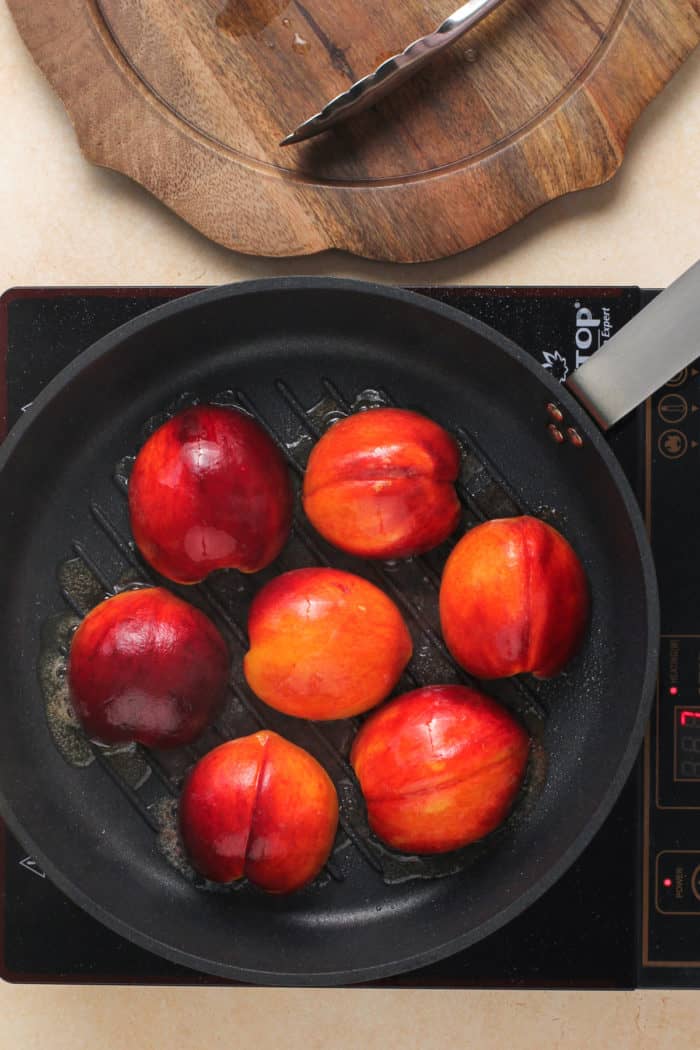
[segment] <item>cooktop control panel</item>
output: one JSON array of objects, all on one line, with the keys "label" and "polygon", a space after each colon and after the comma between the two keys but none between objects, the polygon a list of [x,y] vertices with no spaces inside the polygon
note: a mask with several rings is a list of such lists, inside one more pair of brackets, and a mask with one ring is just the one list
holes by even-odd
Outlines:
[{"label": "cooktop control panel", "polygon": [[[648,403],[646,414],[646,515],[656,562],[661,602],[661,635],[657,699],[644,753],[644,817],[641,830],[644,865],[642,945],[642,961],[647,975],[659,970],[654,984],[697,982],[700,972],[700,560],[698,549],[700,538],[700,360],[673,377]],[[686,974],[668,974],[678,968]]]}]

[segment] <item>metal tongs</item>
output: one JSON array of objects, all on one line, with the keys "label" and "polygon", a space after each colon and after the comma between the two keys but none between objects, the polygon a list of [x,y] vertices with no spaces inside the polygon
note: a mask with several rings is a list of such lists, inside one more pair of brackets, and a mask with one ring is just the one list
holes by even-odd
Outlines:
[{"label": "metal tongs", "polygon": [[357,81],[348,89],[335,97],[316,114],[302,123],[281,142],[282,146],[300,142],[315,136],[352,116],[365,110],[412,76],[439,53],[451,45],[505,0],[469,0],[450,16],[433,32],[414,41],[402,52],[387,59],[373,72]]}]

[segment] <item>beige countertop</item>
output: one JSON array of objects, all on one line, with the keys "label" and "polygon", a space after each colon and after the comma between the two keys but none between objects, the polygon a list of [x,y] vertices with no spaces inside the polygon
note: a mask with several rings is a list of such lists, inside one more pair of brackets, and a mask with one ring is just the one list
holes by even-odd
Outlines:
[{"label": "beige countertop", "polygon": [[[341,274],[398,283],[625,283],[655,286],[667,283],[700,255],[700,50],[644,114],[632,135],[623,169],[608,185],[556,201],[487,244],[453,259],[412,267],[368,263],[336,252],[300,260],[263,260],[236,255],[207,242],[125,177],[92,167],[82,159],[65,113],[23,48],[4,4],[0,8],[0,286],[54,284],[212,284],[258,276],[298,273]],[[0,986],[0,1050],[49,1046],[56,1050],[171,1047],[181,1050],[203,1047],[305,1048],[400,1047],[404,1050],[473,1046],[488,1050],[597,1046],[622,1050],[667,1050],[700,1046],[700,994],[691,992],[610,993],[139,989]]]}]

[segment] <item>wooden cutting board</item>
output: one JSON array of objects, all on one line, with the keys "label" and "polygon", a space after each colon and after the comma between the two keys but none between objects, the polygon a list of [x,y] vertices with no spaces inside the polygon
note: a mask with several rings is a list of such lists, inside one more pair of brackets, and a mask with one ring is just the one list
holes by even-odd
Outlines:
[{"label": "wooden cutting board", "polygon": [[434,27],[456,7],[456,0],[47,0],[7,0],[24,40],[69,111],[84,155],[95,162],[130,175],[208,237],[245,253],[279,256],[303,255],[335,246],[376,260],[423,261],[452,254],[493,236],[551,198],[610,179],[622,161],[625,142],[635,120],[700,40],[700,0],[509,0],[435,63],[369,112],[311,142],[283,149],[277,144],[288,131],[379,62]]}]

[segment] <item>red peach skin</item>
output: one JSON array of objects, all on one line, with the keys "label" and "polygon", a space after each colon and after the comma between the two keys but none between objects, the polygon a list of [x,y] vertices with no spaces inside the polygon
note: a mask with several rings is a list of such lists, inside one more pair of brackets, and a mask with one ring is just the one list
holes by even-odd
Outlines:
[{"label": "red peach skin", "polygon": [[129,506],[132,532],[137,545],[147,562],[163,576],[186,585],[199,582],[215,569],[234,568],[250,574],[266,567],[280,552],[291,528],[292,494],[287,468],[278,449],[258,423],[239,410],[205,405],[185,409],[156,430],[138,453],[129,484]]},{"label": "red peach skin", "polygon": [[346,718],[367,710],[383,700],[395,686],[412,653],[411,637],[398,609],[382,591],[359,576],[331,568],[311,568],[292,571],[275,578],[262,589],[251,604],[248,628],[251,648],[244,658],[244,674],[253,692],[271,706],[289,715],[320,720]]},{"label": "red peach skin", "polygon": [[263,731],[222,744],[203,757],[195,766],[184,787],[180,803],[180,829],[185,848],[195,869],[211,881],[230,883],[244,877],[270,893],[291,893],[315,878],[329,857],[337,829],[338,803],[334,785],[320,764],[307,752],[274,733]]},{"label": "red peach skin", "polygon": [[474,676],[486,679],[510,676],[526,672],[545,678],[559,673],[580,647],[589,617],[589,592],[585,573],[577,556],[565,538],[548,524],[529,516],[491,520],[471,530],[456,545],[445,566],[440,589],[440,614],[443,636],[455,660]]},{"label": "red peach skin", "polygon": [[100,603],[87,614],[73,637],[67,670],[72,703],[87,735],[93,740],[107,745],[134,742],[160,749],[182,746],[193,741],[216,716],[225,699],[230,660],[227,645],[216,628],[202,612],[161,588],[141,588],[120,593]]},{"label": "red peach skin", "polygon": [[419,689],[395,699],[371,715],[356,737],[350,757],[365,798],[370,826],[377,836],[393,848],[405,852],[428,854],[450,851],[482,838],[500,825],[509,812],[523,780],[529,752],[529,736],[507,710],[483,694],[465,687],[436,685]]},{"label": "red peach skin", "polygon": [[459,466],[459,451],[456,442],[443,428],[423,415],[408,410],[387,408],[370,410],[353,415],[333,425],[312,449],[303,485],[303,505],[309,520],[323,537],[342,550],[364,558],[403,558],[427,551],[444,541],[456,527],[460,516],[460,506],[454,488]]}]

